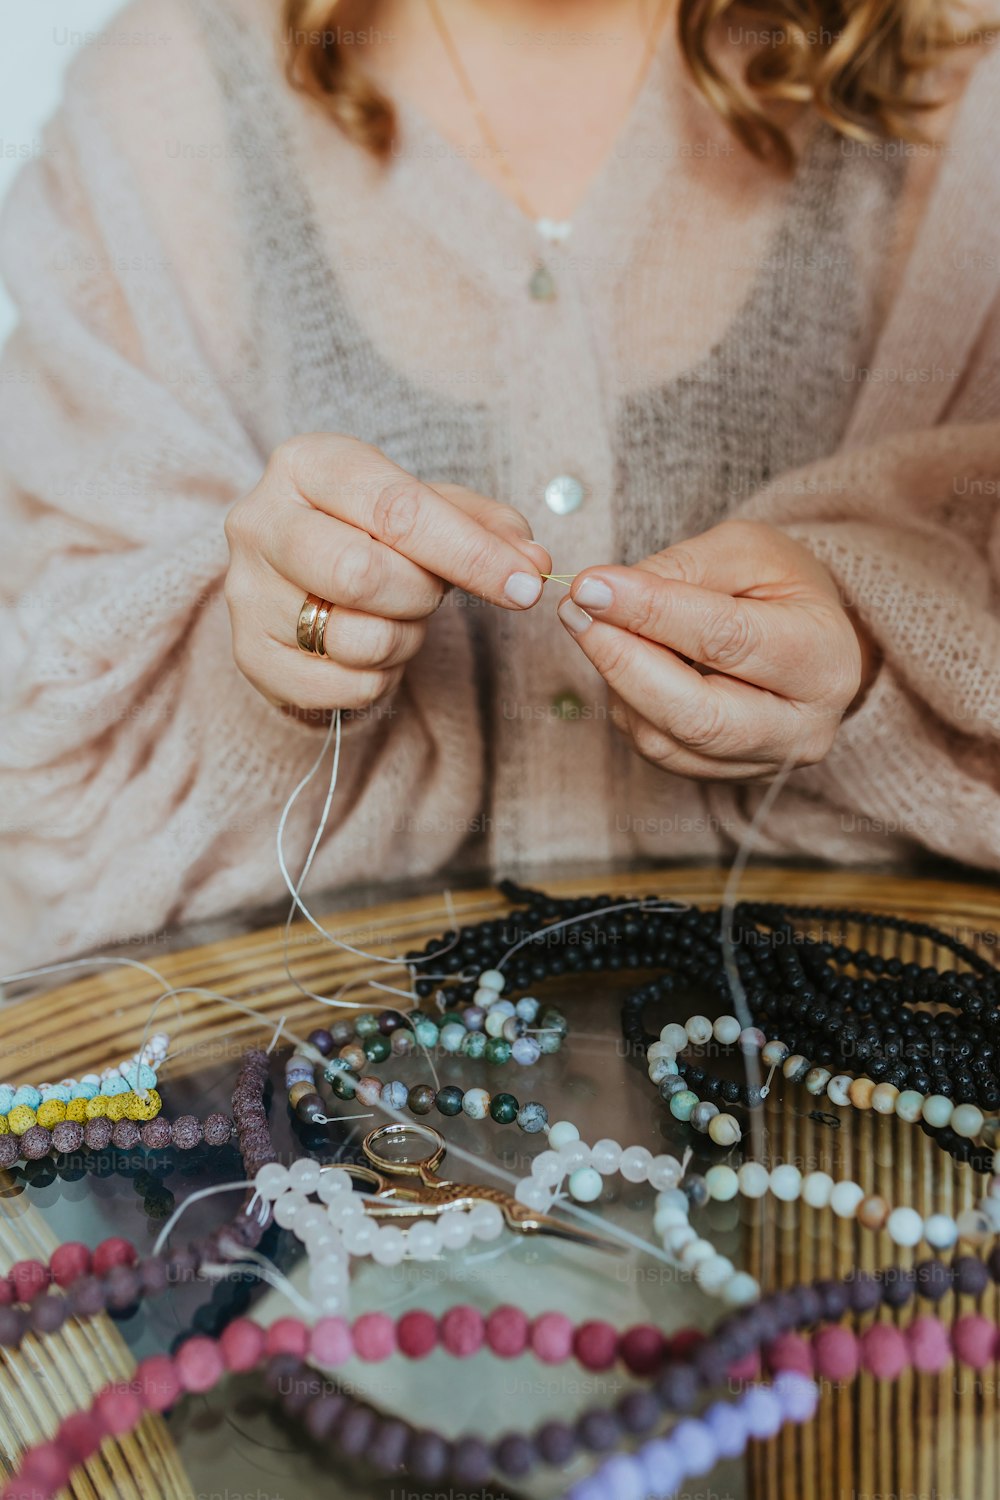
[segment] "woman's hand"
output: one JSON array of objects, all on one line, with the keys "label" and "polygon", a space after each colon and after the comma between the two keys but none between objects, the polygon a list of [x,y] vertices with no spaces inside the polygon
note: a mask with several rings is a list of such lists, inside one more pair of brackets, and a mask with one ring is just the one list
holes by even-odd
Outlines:
[{"label": "woman's hand", "polygon": [[618,696],[614,717],[641,755],[670,772],[699,779],[745,779],[772,776],[786,760],[802,766],[820,761],[831,747],[841,717],[875,673],[875,651],[839,601],[837,588],[828,572],[804,547],[769,525],[750,521],[729,521],[631,567],[601,566],[579,574],[559,608],[560,619]]},{"label": "woman's hand", "polygon": [[[541,572],[552,570],[548,553],[531,539],[529,523],[514,509],[456,486],[424,485],[367,444],[344,436],[314,433],[289,440],[275,451],[258,486],[230,509],[225,523],[231,558],[225,586],[237,666],[271,703],[295,710],[364,709],[391,691],[425,638],[426,620],[438,607],[451,584],[508,609],[530,608],[542,593]],[[334,605],[326,629],[322,658],[301,651],[296,644],[296,624],[307,594],[312,593]]]}]

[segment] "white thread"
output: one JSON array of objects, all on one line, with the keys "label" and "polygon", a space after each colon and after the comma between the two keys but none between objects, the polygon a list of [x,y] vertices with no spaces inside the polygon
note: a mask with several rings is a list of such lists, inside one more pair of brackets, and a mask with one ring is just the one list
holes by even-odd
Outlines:
[{"label": "white thread", "polygon": [[180,1203],[161,1230],[153,1247],[152,1256],[158,1255],[172,1230],[182,1215],[192,1203],[223,1192],[255,1188],[254,1181],[240,1181],[231,1183],[213,1185],[193,1192]]},{"label": "white thread", "polygon": [[[222,1280],[237,1274],[253,1271],[262,1280],[278,1291],[307,1317],[311,1319],[316,1317],[317,1307],[300,1293],[293,1283],[264,1256],[257,1252],[231,1242],[234,1255],[241,1258],[225,1265],[211,1263],[200,1267],[199,1274],[210,1279]],[[227,1245],[220,1241],[220,1248],[226,1249]]]}]

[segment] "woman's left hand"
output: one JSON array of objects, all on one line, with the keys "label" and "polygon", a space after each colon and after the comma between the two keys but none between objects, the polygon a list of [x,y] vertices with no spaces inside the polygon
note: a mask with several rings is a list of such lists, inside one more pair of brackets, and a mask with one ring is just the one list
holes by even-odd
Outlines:
[{"label": "woman's left hand", "polygon": [[562,622],[620,700],[613,708],[615,719],[641,755],[667,771],[698,779],[747,779],[771,776],[787,761],[796,766],[818,763],[830,749],[842,716],[875,674],[875,652],[866,635],[842,606],[832,576],[804,547],[766,523],[731,520],[631,567],[601,566],[579,573],[558,611]]}]

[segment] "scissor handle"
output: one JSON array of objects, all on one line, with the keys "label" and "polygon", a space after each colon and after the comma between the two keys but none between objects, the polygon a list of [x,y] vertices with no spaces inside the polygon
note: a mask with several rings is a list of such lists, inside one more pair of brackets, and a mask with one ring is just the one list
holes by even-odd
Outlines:
[{"label": "scissor handle", "polygon": [[[446,1149],[445,1140],[438,1131],[429,1126],[416,1122],[390,1122],[374,1128],[363,1140],[363,1151],[374,1167],[390,1176],[418,1177],[425,1181],[443,1161]],[[393,1157],[386,1157],[378,1149],[379,1142],[391,1139],[400,1140],[409,1137],[415,1137],[428,1143],[432,1148],[430,1154],[413,1161],[406,1161]]]}]

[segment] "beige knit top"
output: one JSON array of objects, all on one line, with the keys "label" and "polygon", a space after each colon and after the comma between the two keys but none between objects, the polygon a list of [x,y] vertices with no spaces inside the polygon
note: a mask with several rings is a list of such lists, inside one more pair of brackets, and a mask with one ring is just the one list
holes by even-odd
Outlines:
[{"label": "beige knit top", "polygon": [[[793,180],[749,160],[687,82],[669,37],[565,244],[545,255],[558,295],[543,301],[529,294],[540,246],[533,227],[409,106],[390,165],[380,167],[281,80],[274,0],[139,0],[119,24],[159,36],[147,49],[94,47],[75,64],[43,158],[25,168],[2,219],[2,267],[22,315],[1,370],[5,609],[0,622],[3,965],[77,951],[280,895],[273,839],[282,803],[318,751],[317,730],[287,720],[256,695],[234,667],[224,599],[226,506],[255,483],[271,449],[296,432],[328,428],[366,439],[424,480],[462,482],[524,510],[561,572],[641,556],[739,511],[787,528],[824,559],[879,641],[885,664],[823,764],[794,774],[764,828],[763,850],[870,863],[929,848],[986,867],[1000,865],[1000,627],[997,616],[1000,363],[997,57],[978,63],[941,147],[921,151],[858,147],[805,120]],[[555,618],[553,597],[523,616],[451,594],[392,702],[348,725],[331,827],[313,866],[315,888],[475,866],[524,877],[537,865],[730,855],[763,789],[683,782],[638,760],[611,727],[602,683]],[[300,800],[288,838],[290,863],[306,849],[323,797],[318,785]]]}]

